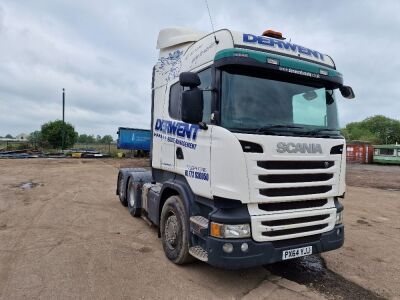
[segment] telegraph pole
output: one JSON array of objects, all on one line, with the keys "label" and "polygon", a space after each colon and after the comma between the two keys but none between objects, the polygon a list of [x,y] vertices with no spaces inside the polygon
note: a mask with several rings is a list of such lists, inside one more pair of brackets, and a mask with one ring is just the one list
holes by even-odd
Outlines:
[{"label": "telegraph pole", "polygon": [[65,132],[65,101],[65,90],[63,87],[62,98],[62,150],[64,150],[64,142],[65,136],[64,138]]}]

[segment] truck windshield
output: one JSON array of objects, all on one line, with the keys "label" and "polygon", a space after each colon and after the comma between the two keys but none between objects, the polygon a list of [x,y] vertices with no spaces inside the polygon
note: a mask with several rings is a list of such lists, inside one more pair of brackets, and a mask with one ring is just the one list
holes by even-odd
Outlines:
[{"label": "truck windshield", "polygon": [[333,90],[321,86],[317,87],[291,82],[279,81],[266,78],[233,73],[222,71],[221,94],[221,125],[229,130],[240,132],[253,132],[262,134],[293,135],[325,135],[336,136],[340,135],[338,130],[337,109]]}]

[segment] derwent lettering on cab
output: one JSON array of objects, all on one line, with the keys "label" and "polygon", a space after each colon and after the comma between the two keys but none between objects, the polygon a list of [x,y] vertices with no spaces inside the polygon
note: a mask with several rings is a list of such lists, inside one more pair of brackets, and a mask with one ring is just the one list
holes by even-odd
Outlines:
[{"label": "derwent lettering on cab", "polygon": [[157,119],[155,125],[155,130],[158,131],[169,134],[194,140],[196,140],[197,136],[197,133],[199,129],[199,126],[195,124],[190,124],[182,122],[179,122],[167,120]]},{"label": "derwent lettering on cab", "polygon": [[280,40],[269,37],[252,35],[253,34],[243,34],[243,42],[248,43],[256,43],[260,45],[262,45],[269,46],[275,48],[277,47],[281,49],[290,50],[290,51],[309,56],[312,56],[323,61],[325,56],[321,53],[317,51],[301,46]]}]

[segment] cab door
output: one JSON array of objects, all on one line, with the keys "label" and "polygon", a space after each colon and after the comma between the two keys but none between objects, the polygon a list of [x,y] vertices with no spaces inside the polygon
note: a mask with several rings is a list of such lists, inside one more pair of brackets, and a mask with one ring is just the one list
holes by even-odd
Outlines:
[{"label": "cab door", "polygon": [[155,125],[162,128],[160,130],[163,134],[161,138],[161,168],[166,171],[175,172],[175,151],[174,138],[169,130],[169,124],[175,121],[170,116],[168,103],[171,95],[171,88],[169,83],[165,91],[163,115],[162,121]]},{"label": "cab door", "polygon": [[[184,175],[193,192],[197,195],[202,196],[207,198],[211,198],[210,174],[211,146],[212,126],[213,125],[208,125],[208,129],[200,129],[198,125],[186,124],[187,127],[192,133],[188,139],[186,134],[185,138],[177,137],[175,143],[175,159],[176,173]],[[205,91],[203,94],[204,99],[203,122],[207,124],[210,124],[211,112],[211,92]],[[206,89],[210,87],[212,82],[211,68],[208,68],[198,73],[201,81],[199,88]]]}]

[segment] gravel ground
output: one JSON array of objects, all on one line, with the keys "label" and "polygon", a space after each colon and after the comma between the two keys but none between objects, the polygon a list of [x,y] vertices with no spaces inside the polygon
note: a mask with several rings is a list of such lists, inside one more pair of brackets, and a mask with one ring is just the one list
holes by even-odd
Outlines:
[{"label": "gravel ground", "polygon": [[348,185],[353,186],[373,188],[383,189],[391,191],[400,191],[400,165],[382,165],[360,164],[348,164],[347,173],[347,179],[346,181]]},{"label": "gravel ground", "polygon": [[[0,299],[65,298],[110,298],[123,299],[136,298],[169,299],[176,298],[281,299],[294,298],[299,299],[348,298],[376,298],[380,297],[393,298],[400,297],[399,283],[400,261],[397,253],[400,248],[399,235],[400,191],[349,186],[345,202],[346,243],[342,249],[310,258],[311,263],[304,264],[304,259],[289,262],[287,266],[261,267],[238,271],[220,270],[199,262],[183,267],[172,264],[165,258],[156,230],[140,219],[132,218],[115,196],[116,175],[120,166],[147,166],[146,160],[31,159],[27,160],[0,160]],[[284,270],[295,269],[301,265],[300,271],[289,274]],[[335,286],[350,292],[341,294]],[[301,276],[313,272],[319,276]],[[321,271],[315,272],[315,266],[319,264]],[[350,169],[349,183],[354,175]]]}]

